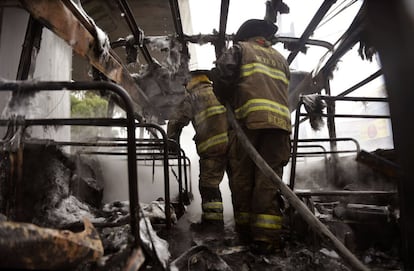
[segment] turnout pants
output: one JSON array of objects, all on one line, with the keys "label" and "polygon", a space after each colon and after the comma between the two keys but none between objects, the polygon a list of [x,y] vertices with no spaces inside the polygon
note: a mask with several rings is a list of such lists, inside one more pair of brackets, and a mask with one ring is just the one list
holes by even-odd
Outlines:
[{"label": "turnout pants", "polygon": [[[232,133],[231,138],[229,154],[230,174],[229,180],[232,193],[232,200],[234,212],[236,229],[242,238],[251,238],[255,241],[262,241],[278,245],[279,241],[282,222],[282,214],[280,208],[280,198],[277,187],[270,179],[266,178],[249,157],[237,137]],[[250,130],[246,128],[243,129],[250,141],[259,153],[275,172],[282,178],[283,168],[288,162],[290,155],[290,138],[289,133],[283,130],[275,129],[264,129]]]},{"label": "turnout pants", "polygon": [[223,206],[221,193],[219,187],[224,175],[227,165],[228,158],[225,154],[220,156],[207,157],[200,157],[199,163],[200,167],[199,184],[199,189],[202,201],[202,221],[205,222],[219,223],[223,223]]}]

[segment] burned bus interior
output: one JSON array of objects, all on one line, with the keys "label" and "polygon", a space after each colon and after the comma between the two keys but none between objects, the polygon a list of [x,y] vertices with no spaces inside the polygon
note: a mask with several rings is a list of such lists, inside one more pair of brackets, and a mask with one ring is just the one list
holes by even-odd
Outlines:
[{"label": "burned bus interior", "polygon": [[[414,187],[408,173],[413,166],[411,138],[413,107],[414,8],[408,1],[365,0],[267,1],[219,1],[175,0],[6,0],[0,2],[0,102],[2,113],[0,120],[1,141],[0,164],[0,270],[31,270],[413,270],[414,266],[411,252],[414,248],[414,212],[411,197]],[[230,47],[237,27],[250,16],[272,18],[280,28],[272,40],[273,47],[281,52],[290,65],[289,106],[292,121],[291,156],[283,175],[285,206],[283,226],[283,250],[275,255],[261,256],[253,255],[248,248],[235,242],[232,213],[226,215],[226,234],[206,235],[192,232],[188,226],[200,216],[198,195],[198,157],[193,153],[191,136],[178,142],[167,138],[166,123],[185,95],[184,86],[190,71],[203,64],[203,56],[208,55],[210,68],[225,49]],[[198,25],[209,25],[209,32],[199,32]],[[257,14],[251,16],[255,7],[260,7]]]}]

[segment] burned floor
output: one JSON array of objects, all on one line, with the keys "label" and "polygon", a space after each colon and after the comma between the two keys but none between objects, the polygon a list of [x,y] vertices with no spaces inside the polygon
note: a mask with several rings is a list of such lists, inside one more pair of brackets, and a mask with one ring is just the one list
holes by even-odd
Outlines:
[{"label": "burned floor", "polygon": [[[103,186],[99,161],[92,156],[69,155],[51,141],[36,140],[26,144],[20,152],[3,151],[1,155],[1,205],[0,252],[2,259],[0,265],[1,269],[36,270],[123,270],[132,264],[141,264],[141,270],[354,270],[341,257],[330,244],[316,234],[293,208],[286,201],[283,232],[283,247],[272,255],[257,255],[251,252],[248,246],[239,240],[233,229],[233,220],[227,221],[224,232],[194,231],[190,228],[191,222],[185,206],[172,202],[170,208],[172,226],[168,229],[165,218],[165,203],[162,197],[148,203],[141,203],[139,208],[140,250],[136,250],[134,237],[131,233],[129,201],[102,202]],[[343,192],[324,194],[323,192],[312,194],[300,188],[309,181],[298,172],[298,194],[317,217],[371,270],[399,270],[401,263],[399,250],[400,244],[398,207],[395,193],[386,193],[382,191],[394,191],[395,185],[390,175],[378,172],[373,180],[372,169],[366,164],[359,163],[353,156],[338,162],[339,167],[355,168],[351,177],[333,185],[330,190]],[[315,164],[313,172],[306,174],[307,178],[324,175]],[[367,155],[371,158],[389,152],[382,151]],[[381,181],[382,185],[372,185]],[[364,194],[361,189],[370,192]]]}]

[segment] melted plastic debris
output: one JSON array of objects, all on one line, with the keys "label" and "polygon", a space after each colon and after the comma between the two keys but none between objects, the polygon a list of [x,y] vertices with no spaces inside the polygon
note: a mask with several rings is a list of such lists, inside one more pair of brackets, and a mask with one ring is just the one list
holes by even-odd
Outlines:
[{"label": "melted plastic debris", "polygon": [[326,103],[322,100],[318,94],[312,94],[308,95],[304,95],[302,96],[304,105],[305,108],[308,113],[310,121],[311,126],[313,130],[318,131],[324,126],[324,122],[322,118],[323,109],[326,107]]},{"label": "melted plastic debris", "polygon": [[401,267],[401,263],[398,258],[398,253],[397,251],[393,251],[389,253],[386,253],[382,251],[376,249],[372,247],[368,248],[363,254],[363,260],[364,264],[366,264],[370,266],[373,266],[379,270],[402,270]]},{"label": "melted plastic debris", "polygon": [[100,54],[100,61],[107,61],[109,57],[109,50],[111,49],[108,35],[101,29],[97,26],[94,24],[96,30],[97,36],[97,38],[99,42],[97,43],[98,51]]},{"label": "melted plastic debris", "polygon": [[[169,246],[167,242],[159,237],[153,228],[149,217],[159,219],[161,215],[165,219],[165,214],[159,211],[159,207],[155,208],[155,214],[151,214],[150,210],[143,211],[145,216],[140,218],[140,237],[147,249],[147,251],[152,251],[165,269],[170,258]],[[128,244],[129,232],[129,225],[125,225],[120,227],[104,228],[102,231],[104,242],[105,251],[115,251],[119,253],[125,250]],[[112,214],[106,218],[106,222],[122,222],[127,223],[129,218],[129,202],[125,201],[119,201],[103,205],[103,211]],[[155,206],[161,206],[160,201],[155,201]],[[103,261],[107,261],[112,255],[105,258]]]},{"label": "melted plastic debris", "polygon": [[143,90],[155,107],[159,109],[166,119],[167,119],[174,107],[179,104],[184,97],[185,90],[184,87],[189,78],[189,72],[188,65],[189,57],[187,53],[183,52],[182,44],[173,38],[171,37],[157,37],[153,38],[148,38],[148,45],[150,49],[159,51],[162,54],[167,56],[158,62],[154,58],[154,63],[142,65],[139,72],[131,75],[142,90]]},{"label": "melted plastic debris", "polygon": [[90,207],[86,204],[81,202],[74,196],[70,195],[70,196],[62,200],[59,204],[57,208],[53,209],[47,211],[50,222],[58,224],[69,224],[77,222],[83,220],[83,218],[88,218],[91,222],[95,223],[100,222],[104,222],[106,218],[97,218],[93,213]]},{"label": "melted plastic debris", "polygon": [[[161,200],[156,200],[158,201],[153,201],[149,204],[141,203],[141,207],[144,211],[144,215],[150,219],[152,223],[165,223],[165,218],[166,220],[165,213],[165,202]],[[171,215],[171,219],[172,223],[177,223],[177,217],[174,211],[174,207],[170,207]]]},{"label": "melted plastic debris", "polygon": [[167,57],[164,63],[160,63],[164,66],[169,69],[172,74],[176,74],[180,72],[183,64],[185,64],[188,59],[181,53],[182,47],[180,43],[171,37],[151,37],[146,39],[150,42],[148,44],[151,50],[157,50],[163,52],[167,52]]},{"label": "melted plastic debris", "polygon": [[141,239],[150,251],[154,251],[154,252],[164,268],[166,268],[169,261],[171,255],[169,251],[169,247],[167,242],[159,237],[158,236],[152,227],[150,220],[146,217],[141,217],[140,222],[140,235]]},{"label": "melted plastic debris", "polygon": [[[102,211],[107,213],[108,220],[112,222],[119,222],[125,220],[126,217],[129,217],[129,201],[116,201],[111,203],[105,204],[102,209]],[[141,208],[145,216],[149,218],[152,223],[157,224],[161,223],[165,223],[165,203],[161,200],[157,200],[150,203],[140,203]],[[173,207],[171,206],[171,220],[174,224],[178,221]]]},{"label": "melted plastic debris", "polygon": [[[207,247],[210,251],[218,256],[233,270],[281,270],[285,271],[312,270],[335,270],[348,271],[349,269],[345,266],[340,258],[332,258],[316,250],[310,250],[308,246],[291,243],[282,251],[277,252],[273,255],[265,256],[252,254],[247,246],[233,245],[235,240],[230,237],[218,235],[214,236],[210,234],[208,238],[204,236],[194,236],[194,240],[197,246],[191,248],[173,262],[176,266],[176,262],[180,263],[179,270],[194,270],[190,268],[186,268],[182,262],[184,257],[187,261],[188,266],[191,266],[191,257],[185,255],[195,254],[191,252],[198,247]],[[227,270],[225,269],[199,269],[202,270]],[[326,247],[323,251],[329,251]]]},{"label": "melted plastic debris", "polygon": [[195,246],[190,249],[171,263],[170,268],[171,271],[188,270],[210,270],[225,271],[229,271],[233,270],[222,258],[208,248],[208,247],[200,245],[202,246]]},{"label": "melted plastic debris", "polygon": [[332,258],[339,259],[339,256],[335,251],[326,249],[327,248],[323,248],[318,252],[320,252],[325,255]]},{"label": "melted plastic debris", "polygon": [[109,56],[110,44],[109,38],[107,34],[100,28],[96,25],[95,21],[91,18],[83,8],[80,0],[71,0],[77,7],[78,11],[87,19],[90,24],[94,26],[95,32],[95,37],[97,42],[95,45],[95,49],[97,54],[99,54],[100,61],[107,61]]},{"label": "melted plastic debris", "polygon": [[[171,270],[223,270],[221,269],[208,269],[206,266],[206,259],[203,259],[204,266],[201,265],[201,260],[197,262],[197,255],[194,262],[191,261],[191,256],[197,254],[197,247],[206,247],[213,253],[219,257],[233,270],[242,270],[246,271],[255,270],[305,271],[310,270],[325,271],[323,270],[344,271],[349,271],[343,260],[329,247],[325,247],[323,243],[319,243],[318,240],[304,240],[307,238],[300,238],[294,233],[283,232],[283,250],[278,250],[274,254],[265,256],[254,254],[250,251],[249,246],[239,240],[232,226],[226,226],[224,233],[191,231],[188,225],[182,225],[183,219],[185,220],[186,214],[173,229],[168,240],[170,245],[172,255],[175,255],[171,264]],[[373,249],[366,251],[356,251],[356,256],[362,260],[369,262],[368,267],[377,270],[384,270],[383,267],[391,267],[385,270],[393,269],[398,270],[398,258],[397,253],[380,252],[379,250]],[[190,236],[191,241],[187,243],[186,247],[176,247],[175,242],[185,243],[181,234],[178,235],[174,238],[175,233],[180,233],[180,225],[183,226],[183,233]],[[194,263],[200,264],[199,267]]]}]

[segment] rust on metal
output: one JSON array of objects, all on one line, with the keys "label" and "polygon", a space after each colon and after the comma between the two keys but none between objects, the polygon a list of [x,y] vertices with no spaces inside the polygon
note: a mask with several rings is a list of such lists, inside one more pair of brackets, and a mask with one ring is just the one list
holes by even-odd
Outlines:
[{"label": "rust on metal", "polygon": [[110,49],[107,55],[97,54],[95,49],[99,40],[90,31],[92,26],[86,23],[88,19],[80,20],[79,17],[83,15],[79,12],[75,14],[76,10],[72,5],[71,1],[43,0],[34,1],[26,0],[21,0],[22,5],[33,17],[41,21],[48,28],[58,36],[67,42],[77,54],[87,59],[89,63],[102,73],[109,79],[121,85],[129,94],[134,102],[135,110],[141,117],[147,116],[156,121],[159,115],[152,107],[148,98],[135,82],[125,66],[119,61],[119,57]]},{"label": "rust on metal", "polygon": [[84,221],[84,231],[76,233],[66,230],[58,230],[39,227],[33,224],[25,223],[7,222],[0,222],[0,253],[2,259],[0,262],[0,268],[46,269],[44,270],[65,269],[87,262],[95,262],[103,256],[103,246],[98,234],[91,222],[86,219]]},{"label": "rust on metal", "polygon": [[132,251],[131,255],[128,260],[125,269],[124,267],[124,271],[134,271],[139,270],[142,265],[145,261],[145,257],[140,246]]}]

